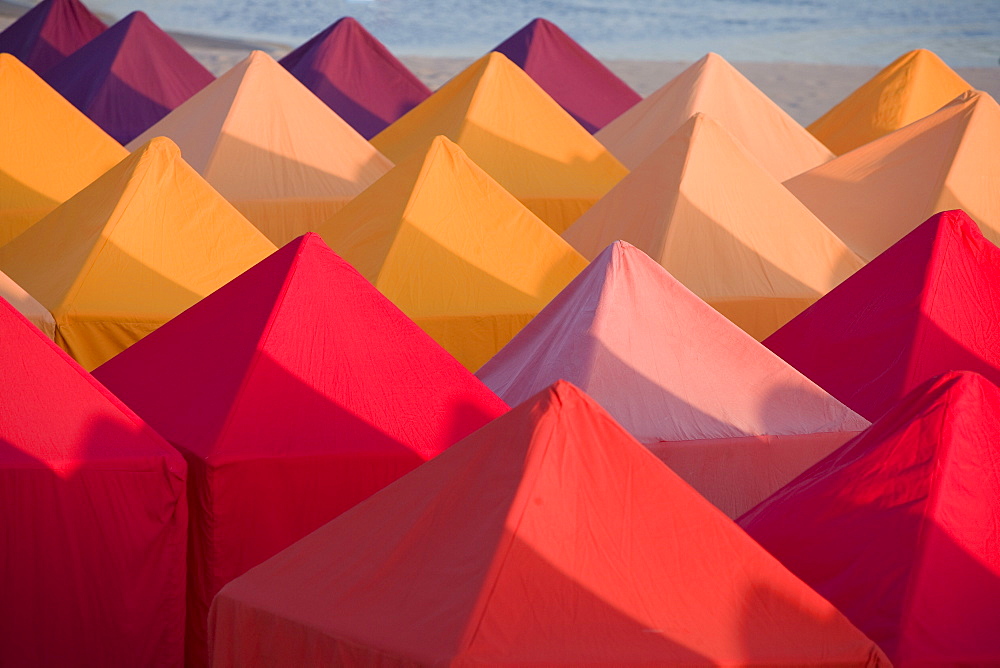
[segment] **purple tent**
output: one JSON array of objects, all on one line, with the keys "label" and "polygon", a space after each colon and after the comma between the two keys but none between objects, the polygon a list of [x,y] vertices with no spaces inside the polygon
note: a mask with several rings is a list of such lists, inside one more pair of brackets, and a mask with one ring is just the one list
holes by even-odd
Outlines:
[{"label": "purple tent", "polygon": [[368,140],[429,96],[432,92],[355,19],[345,16],[283,58],[280,63],[342,118]]},{"label": "purple tent", "polygon": [[0,34],[0,52],[12,54],[41,76],[92,39],[107,29],[106,25],[86,8],[79,0],[44,0],[23,15]]},{"label": "purple tent", "polygon": [[214,76],[142,12],[132,12],[48,72],[45,78],[54,88],[119,142],[128,143],[213,80]]},{"label": "purple tent", "polygon": [[557,102],[592,134],[642,100],[640,96],[592,55],[554,24],[538,17],[493,49],[503,54],[519,66]]}]

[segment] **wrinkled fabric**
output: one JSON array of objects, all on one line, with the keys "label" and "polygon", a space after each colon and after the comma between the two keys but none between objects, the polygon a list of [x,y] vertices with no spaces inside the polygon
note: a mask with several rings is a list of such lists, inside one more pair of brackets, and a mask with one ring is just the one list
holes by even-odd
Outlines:
[{"label": "wrinkled fabric", "polygon": [[44,0],[27,11],[0,33],[0,53],[10,53],[38,74],[42,75],[107,28],[105,24],[93,14],[78,0]]}]

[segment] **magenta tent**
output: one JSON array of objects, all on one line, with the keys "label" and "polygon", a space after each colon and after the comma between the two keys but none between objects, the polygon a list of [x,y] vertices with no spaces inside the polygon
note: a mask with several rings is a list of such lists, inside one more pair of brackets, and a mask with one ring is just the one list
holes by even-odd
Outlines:
[{"label": "magenta tent", "polygon": [[10,53],[41,76],[108,27],[93,14],[78,0],[43,0],[0,33],[0,52]]}]

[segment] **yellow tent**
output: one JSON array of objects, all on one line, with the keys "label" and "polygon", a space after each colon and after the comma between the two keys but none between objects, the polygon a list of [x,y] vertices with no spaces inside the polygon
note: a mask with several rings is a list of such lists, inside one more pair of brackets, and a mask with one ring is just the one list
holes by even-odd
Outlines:
[{"label": "yellow tent", "polygon": [[558,233],[564,230],[627,173],[626,169],[585,129],[566,112],[523,71],[501,54],[492,52],[478,60],[443,86],[430,97],[372,139],[372,143],[395,163],[415,153],[423,154],[434,136],[444,135],[459,145],[471,159]]},{"label": "yellow tent", "polygon": [[936,212],[961,208],[980,225],[984,235],[995,244],[1000,243],[1000,105],[987,93],[968,91],[935,113],[786,182],[786,187],[851,248],[865,260],[871,260]]},{"label": "yellow tent", "polygon": [[185,160],[278,246],[311,230],[389,170],[393,164],[278,63],[264,52],[257,51],[214,81],[128,145],[132,150],[159,135],[171,138],[182,150]]},{"label": "yellow tent", "polygon": [[562,236],[590,260],[619,238],[636,246],[661,264],[684,285],[758,340],[766,337],[862,266],[862,261],[778,182],[719,124],[705,115],[696,114]]},{"label": "yellow tent", "polygon": [[54,209],[128,155],[125,149],[11,54],[0,54],[0,204],[0,245],[4,244]]},{"label": "yellow tent", "polygon": [[401,163],[317,230],[328,244],[469,369],[475,370],[491,357],[587,265],[583,258],[466,156],[459,147],[444,137],[437,137],[428,150]]},{"label": "yellow tent", "polygon": [[594,135],[630,169],[634,168],[675,132],[696,112],[704,113],[719,121],[777,180],[782,181],[832,159],[832,153],[721,56],[711,52]]},{"label": "yellow tent", "polygon": [[55,321],[50,312],[9,277],[0,272],[0,297],[8,302],[46,335],[50,338],[54,338],[55,330]]},{"label": "yellow tent", "polygon": [[160,137],[139,149],[0,250],[0,267],[52,313],[56,322],[55,341],[87,369],[93,369],[273,252],[276,248],[182,160],[176,145]]},{"label": "yellow tent", "polygon": [[925,49],[917,49],[901,56],[809,126],[808,130],[836,154],[843,154],[931,114],[972,86],[950,68],[934,53]]}]

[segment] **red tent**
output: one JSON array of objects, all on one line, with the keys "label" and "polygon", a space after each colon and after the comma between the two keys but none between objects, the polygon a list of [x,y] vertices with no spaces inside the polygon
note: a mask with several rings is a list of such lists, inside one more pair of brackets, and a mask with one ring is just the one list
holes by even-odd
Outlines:
[{"label": "red tent", "polygon": [[212,606],[213,666],[416,665],[792,665],[883,666],[883,653],[827,602],[809,589],[640,445],[579,389],[561,381],[472,435],[448,451],[224,588]]},{"label": "red tent", "polygon": [[640,101],[642,97],[555,24],[537,17],[492,50],[502,53],[521,68],[561,106],[592,134]]},{"label": "red tent", "polygon": [[1000,389],[981,376],[959,371],[928,381],[903,399],[862,435],[844,446],[740,519],[740,524],[787,567],[832,602],[885,650],[896,666],[1000,666],[1000,454]]},{"label": "red tent", "polygon": [[10,53],[41,76],[69,55],[105,30],[107,26],[78,0],[43,0],[24,14],[0,33],[0,52]]},{"label": "red tent", "polygon": [[1000,265],[1000,250],[984,238],[976,224],[958,209],[933,216],[764,341],[766,346],[857,412],[873,421],[920,383],[945,371],[964,369],[978,372],[1000,383]]},{"label": "red tent", "polygon": [[94,374],[187,456],[192,475],[188,662],[205,662],[205,618],[213,596],[228,581],[268,558],[505,411],[505,405],[313,234],[291,243],[96,370]]},{"label": "red tent", "polygon": [[187,530],[186,465],[182,457],[5,301],[0,302],[0,460],[0,666],[178,666],[183,659],[185,550]]}]

